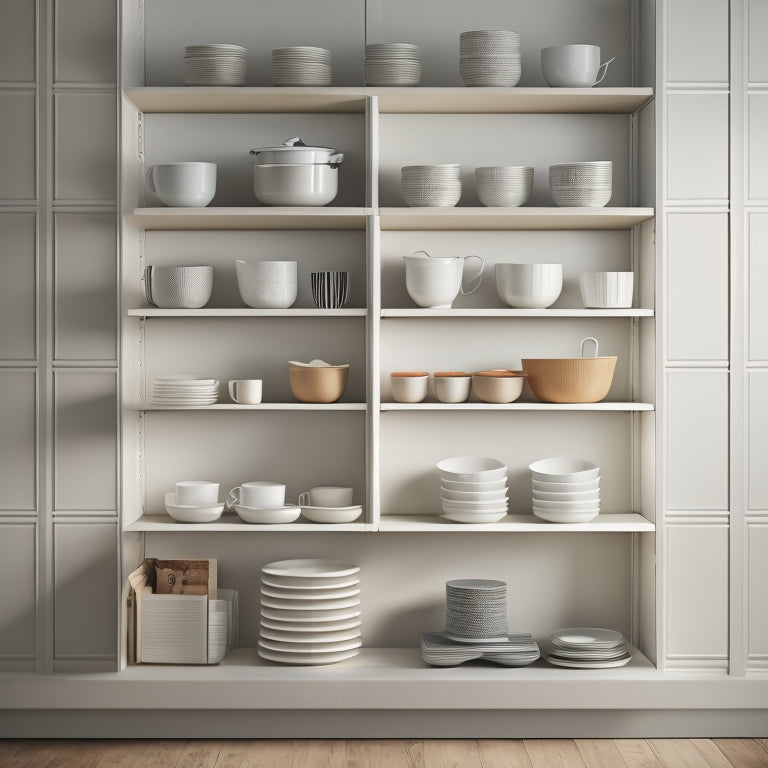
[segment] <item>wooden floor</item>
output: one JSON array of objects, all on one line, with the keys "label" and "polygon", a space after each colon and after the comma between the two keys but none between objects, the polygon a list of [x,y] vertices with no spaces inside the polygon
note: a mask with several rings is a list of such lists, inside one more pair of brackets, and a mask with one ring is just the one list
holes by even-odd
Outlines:
[{"label": "wooden floor", "polygon": [[116,741],[98,740],[0,740],[0,766],[6,768],[578,768],[768,768],[768,743],[767,739],[710,739],[568,740],[296,740],[206,740],[190,741],[178,740]]}]

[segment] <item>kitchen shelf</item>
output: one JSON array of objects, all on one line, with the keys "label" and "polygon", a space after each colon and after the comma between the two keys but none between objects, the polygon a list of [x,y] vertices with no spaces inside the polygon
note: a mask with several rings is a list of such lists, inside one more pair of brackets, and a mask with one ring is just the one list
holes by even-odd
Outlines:
[{"label": "kitchen shelf", "polygon": [[275,230],[290,229],[365,230],[367,216],[371,211],[365,208],[333,207],[306,208],[300,207],[220,207],[190,208],[151,207],[135,209],[124,217],[125,223],[141,230],[166,231],[173,230]]},{"label": "kitchen shelf", "polygon": [[218,403],[207,406],[169,406],[145,405],[129,409],[141,412],[166,411],[242,411],[246,410],[261,411],[366,411],[366,403],[301,403],[295,402],[281,403],[240,404],[232,403]]},{"label": "kitchen shelf", "polygon": [[653,218],[654,208],[601,207],[522,207],[514,208],[492,207],[451,207],[447,208],[431,207],[397,208],[380,208],[381,230],[413,231],[438,230],[442,231],[477,230],[493,231],[506,230],[614,230],[629,229]]},{"label": "kitchen shelf", "polygon": [[461,533],[484,532],[509,532],[564,533],[585,532],[589,533],[608,532],[651,532],[655,530],[655,524],[638,513],[617,513],[613,514],[601,514],[588,523],[578,523],[560,524],[543,521],[531,514],[509,514],[501,521],[494,523],[465,524],[449,521],[438,515],[395,515],[381,514],[378,529],[383,532],[452,532]]},{"label": "kitchen shelf", "polygon": [[149,113],[364,113],[367,96],[377,96],[380,113],[405,114],[515,114],[578,113],[633,114],[647,104],[654,97],[652,88],[555,88],[545,87],[525,88],[407,87],[318,87],[296,88],[264,87],[142,87],[125,89],[125,96],[140,112]]},{"label": "kitchen shelf", "polygon": [[144,515],[134,522],[125,527],[125,532],[167,532],[174,533],[191,531],[204,533],[217,532],[258,533],[284,531],[304,532],[308,531],[317,532],[360,531],[372,530],[372,526],[361,520],[350,523],[330,524],[317,523],[301,520],[287,524],[277,524],[267,525],[246,523],[235,515],[227,515],[215,522],[209,523],[189,524],[176,522],[166,514]]},{"label": "kitchen shelf", "polygon": [[389,308],[381,310],[381,318],[491,318],[495,317],[506,318],[542,318],[546,317],[555,318],[599,318],[634,317],[654,317],[654,310],[642,308],[610,309],[563,308],[553,309],[523,309],[501,308],[453,308],[449,309],[407,308]]},{"label": "kitchen shelf", "polygon": [[128,310],[127,315],[131,317],[156,318],[167,318],[190,317],[198,318],[215,317],[279,317],[283,318],[298,317],[324,318],[329,317],[366,317],[367,309],[361,308],[326,309],[308,308],[268,309],[242,308],[212,308],[190,309],[134,308]]},{"label": "kitchen shelf", "polygon": [[646,411],[654,411],[654,405],[650,403],[636,402],[623,402],[603,401],[595,403],[563,403],[517,402],[501,404],[478,402],[451,403],[431,402],[410,403],[392,402],[381,402],[381,411],[506,411],[625,411],[629,412]]}]

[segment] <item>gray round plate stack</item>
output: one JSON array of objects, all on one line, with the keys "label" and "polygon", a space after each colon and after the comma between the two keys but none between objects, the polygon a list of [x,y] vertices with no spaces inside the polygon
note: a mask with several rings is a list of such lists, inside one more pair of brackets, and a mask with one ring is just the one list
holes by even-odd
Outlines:
[{"label": "gray round plate stack", "polygon": [[514,31],[502,30],[477,30],[460,33],[460,76],[465,86],[480,86],[511,87],[517,85],[521,76],[521,57],[520,34]]}]

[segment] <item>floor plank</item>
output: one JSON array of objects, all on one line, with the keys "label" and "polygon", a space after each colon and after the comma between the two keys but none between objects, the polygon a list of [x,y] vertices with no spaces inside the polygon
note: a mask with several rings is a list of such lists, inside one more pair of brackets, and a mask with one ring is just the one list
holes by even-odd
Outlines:
[{"label": "floor plank", "polygon": [[483,768],[531,768],[531,762],[524,744],[522,740],[518,739],[499,740],[493,739],[480,739],[478,745],[481,761]]},{"label": "floor plank", "polygon": [[223,743],[217,740],[187,740],[177,763],[178,768],[214,768]]},{"label": "floor plank", "polygon": [[141,768],[176,768],[186,747],[186,740],[172,740],[154,739],[145,742],[145,749],[142,758]]},{"label": "floor plank", "polygon": [[368,739],[364,740],[347,740],[346,747],[346,768],[412,768],[413,764],[412,755],[408,750],[405,740],[385,740]]},{"label": "floor plank", "polygon": [[293,757],[290,768],[346,768],[346,744],[344,740],[296,740],[294,746]]},{"label": "floor plank", "polygon": [[586,768],[585,763],[573,740],[543,740],[539,739],[533,740],[525,739],[524,744],[532,764],[533,768]]},{"label": "floor plank", "polygon": [[481,758],[478,748],[477,740],[458,739],[437,740],[442,758],[443,768],[482,768]]},{"label": "floor plank", "polygon": [[705,762],[706,768],[734,768],[731,763],[717,746],[712,739],[692,739],[690,740]]},{"label": "floor plank", "polygon": [[3,753],[0,753],[2,760],[0,763],[4,768],[25,768],[34,764],[30,762],[32,757],[40,753],[43,747],[43,743],[36,740],[8,740],[7,747]]},{"label": "floor plank", "polygon": [[108,747],[109,743],[107,740],[89,740],[85,741],[76,741],[77,748],[73,758],[73,764],[79,768],[95,768]]},{"label": "floor plank", "polygon": [[229,740],[221,743],[221,750],[214,768],[288,768],[293,761],[294,749],[294,742],[290,740]]},{"label": "floor plank", "polygon": [[576,739],[575,743],[584,761],[588,768],[626,768],[626,765],[621,755],[613,741],[609,739]]},{"label": "floor plank", "polygon": [[148,751],[148,742],[131,740],[112,740],[96,764],[96,768],[144,768],[143,756]]},{"label": "floor plank", "polygon": [[758,741],[751,739],[722,739],[718,738],[713,740],[715,744],[735,768],[766,768],[768,764],[768,752]]},{"label": "floor plank", "polygon": [[423,762],[418,768],[444,768],[444,763],[439,740],[433,739],[429,739],[422,742],[422,752]]},{"label": "floor plank", "polygon": [[663,768],[663,764],[659,760],[649,744],[643,739],[618,739],[613,741],[628,768]]}]

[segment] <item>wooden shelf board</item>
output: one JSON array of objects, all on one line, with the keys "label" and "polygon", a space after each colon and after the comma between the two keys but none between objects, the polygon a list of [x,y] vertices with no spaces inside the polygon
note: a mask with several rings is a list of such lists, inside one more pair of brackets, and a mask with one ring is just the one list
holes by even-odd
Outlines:
[{"label": "wooden shelf board", "polygon": [[338,524],[324,524],[307,521],[302,518],[293,523],[268,525],[250,524],[243,521],[236,515],[225,515],[217,521],[212,523],[190,524],[176,522],[167,514],[144,515],[124,528],[125,532],[197,532],[204,533],[217,532],[256,533],[282,531],[307,531],[320,532],[363,531],[371,529],[371,525],[363,521],[364,514],[357,522]]},{"label": "wooden shelf board", "polygon": [[437,515],[392,515],[382,514],[380,518],[379,530],[383,532],[428,532],[447,531],[461,533],[486,532],[508,532],[567,533],[586,532],[590,533],[605,532],[651,532],[655,530],[655,524],[637,513],[617,513],[613,514],[601,514],[588,523],[557,524],[541,520],[530,514],[508,514],[503,520],[496,523],[466,524],[453,522]]},{"label": "wooden shelf board", "polygon": [[281,403],[272,402],[249,405],[232,403],[218,403],[208,406],[162,406],[147,404],[128,409],[143,412],[166,411],[190,411],[194,412],[209,411],[244,411],[248,410],[257,411],[366,411],[366,403],[341,403],[337,402],[328,404],[316,403],[305,403],[291,402]]},{"label": "wooden shelf board", "polygon": [[596,403],[559,403],[523,402],[518,401],[506,404],[498,404],[479,402],[449,403],[428,402],[416,403],[381,402],[381,411],[435,411],[454,410],[477,411],[587,411],[625,411],[629,412],[640,411],[654,411],[654,405],[650,403],[632,402],[620,402],[604,401]]},{"label": "wooden shelf board", "polygon": [[495,317],[504,318],[605,318],[628,317],[654,317],[654,310],[642,308],[608,309],[564,308],[550,309],[473,308],[430,309],[423,308],[387,308],[381,310],[381,318],[491,318]]},{"label": "wooden shelf board", "polygon": [[267,87],[140,87],[125,89],[124,95],[140,112],[151,113],[365,113],[366,97],[377,96],[380,113],[417,114],[506,114],[583,113],[627,114],[635,113],[653,98],[653,90],[649,88],[553,88],[547,87],[513,88],[479,87]]},{"label": "wooden shelf board", "polygon": [[205,318],[222,317],[278,317],[285,318],[308,317],[316,318],[337,317],[366,317],[367,309],[361,308],[326,309],[308,308],[270,309],[240,308],[166,309],[149,307],[147,308],[133,308],[126,311],[129,317],[161,318],[180,317]]},{"label": "wooden shelf board", "polygon": [[439,230],[444,231],[505,230],[616,230],[629,229],[653,218],[655,209],[649,208],[606,207],[524,207],[512,208],[490,207],[432,207],[394,208],[380,208],[381,230],[412,231]]},{"label": "wooden shelf board", "polygon": [[221,207],[187,208],[155,207],[135,209],[124,216],[125,223],[141,230],[167,231],[174,230],[250,230],[307,229],[365,230],[366,216],[369,212],[366,208],[332,207],[304,208],[300,207],[266,207]]}]

